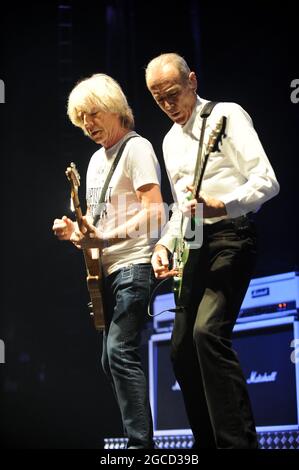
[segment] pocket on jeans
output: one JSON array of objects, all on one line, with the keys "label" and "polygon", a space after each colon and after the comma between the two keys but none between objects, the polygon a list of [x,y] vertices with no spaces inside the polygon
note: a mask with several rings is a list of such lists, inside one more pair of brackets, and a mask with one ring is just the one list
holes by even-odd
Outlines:
[{"label": "pocket on jeans", "polygon": [[134,265],[131,265],[121,269],[120,276],[119,285],[123,285],[130,284],[134,281]]}]

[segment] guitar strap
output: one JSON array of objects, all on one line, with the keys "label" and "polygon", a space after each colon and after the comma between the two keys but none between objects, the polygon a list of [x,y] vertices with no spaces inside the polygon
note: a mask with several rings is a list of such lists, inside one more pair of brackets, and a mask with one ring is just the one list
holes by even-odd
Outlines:
[{"label": "guitar strap", "polygon": [[[99,200],[99,205],[103,204],[105,202],[105,198],[108,186],[110,182],[115,170],[122,155],[124,149],[128,141],[133,138],[138,137],[140,137],[138,135],[134,135],[129,137],[121,144],[121,145],[113,162],[110,169],[101,192]],[[100,214],[99,214],[97,215],[96,215],[93,221],[93,225],[96,225],[100,218]]]}]

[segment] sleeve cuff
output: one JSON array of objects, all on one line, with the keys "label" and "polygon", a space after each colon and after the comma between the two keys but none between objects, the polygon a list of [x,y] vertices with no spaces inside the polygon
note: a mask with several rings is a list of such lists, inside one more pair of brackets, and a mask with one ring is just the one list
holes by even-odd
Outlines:
[{"label": "sleeve cuff", "polygon": [[225,196],[220,198],[225,205],[228,218],[235,218],[244,215],[248,212],[243,209],[242,208],[240,204],[237,199],[231,200],[228,199],[230,198]]}]

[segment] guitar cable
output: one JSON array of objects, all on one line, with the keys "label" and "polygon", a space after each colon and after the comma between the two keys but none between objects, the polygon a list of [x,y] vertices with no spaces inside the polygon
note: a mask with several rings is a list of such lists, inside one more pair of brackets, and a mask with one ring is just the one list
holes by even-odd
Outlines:
[{"label": "guitar cable", "polygon": [[151,313],[151,306],[153,302],[153,299],[158,288],[167,281],[169,281],[169,278],[166,278],[159,282],[154,288],[150,296],[147,313],[150,318],[153,318],[166,312],[171,312],[175,313],[181,310],[181,307],[168,308],[160,312],[156,313],[155,314]]}]

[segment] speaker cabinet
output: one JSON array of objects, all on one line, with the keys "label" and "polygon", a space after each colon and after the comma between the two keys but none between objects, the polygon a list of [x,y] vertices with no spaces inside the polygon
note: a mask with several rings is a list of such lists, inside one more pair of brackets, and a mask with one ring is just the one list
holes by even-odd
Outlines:
[{"label": "speaker cabinet", "polygon": [[[237,353],[246,379],[258,431],[299,430],[299,323],[294,316],[240,324],[236,325],[233,334],[233,346]],[[149,342],[149,375],[150,395],[154,424],[155,435],[178,434],[186,434],[190,433],[181,392],[173,373],[170,358],[170,342],[171,332],[152,335]]]}]

